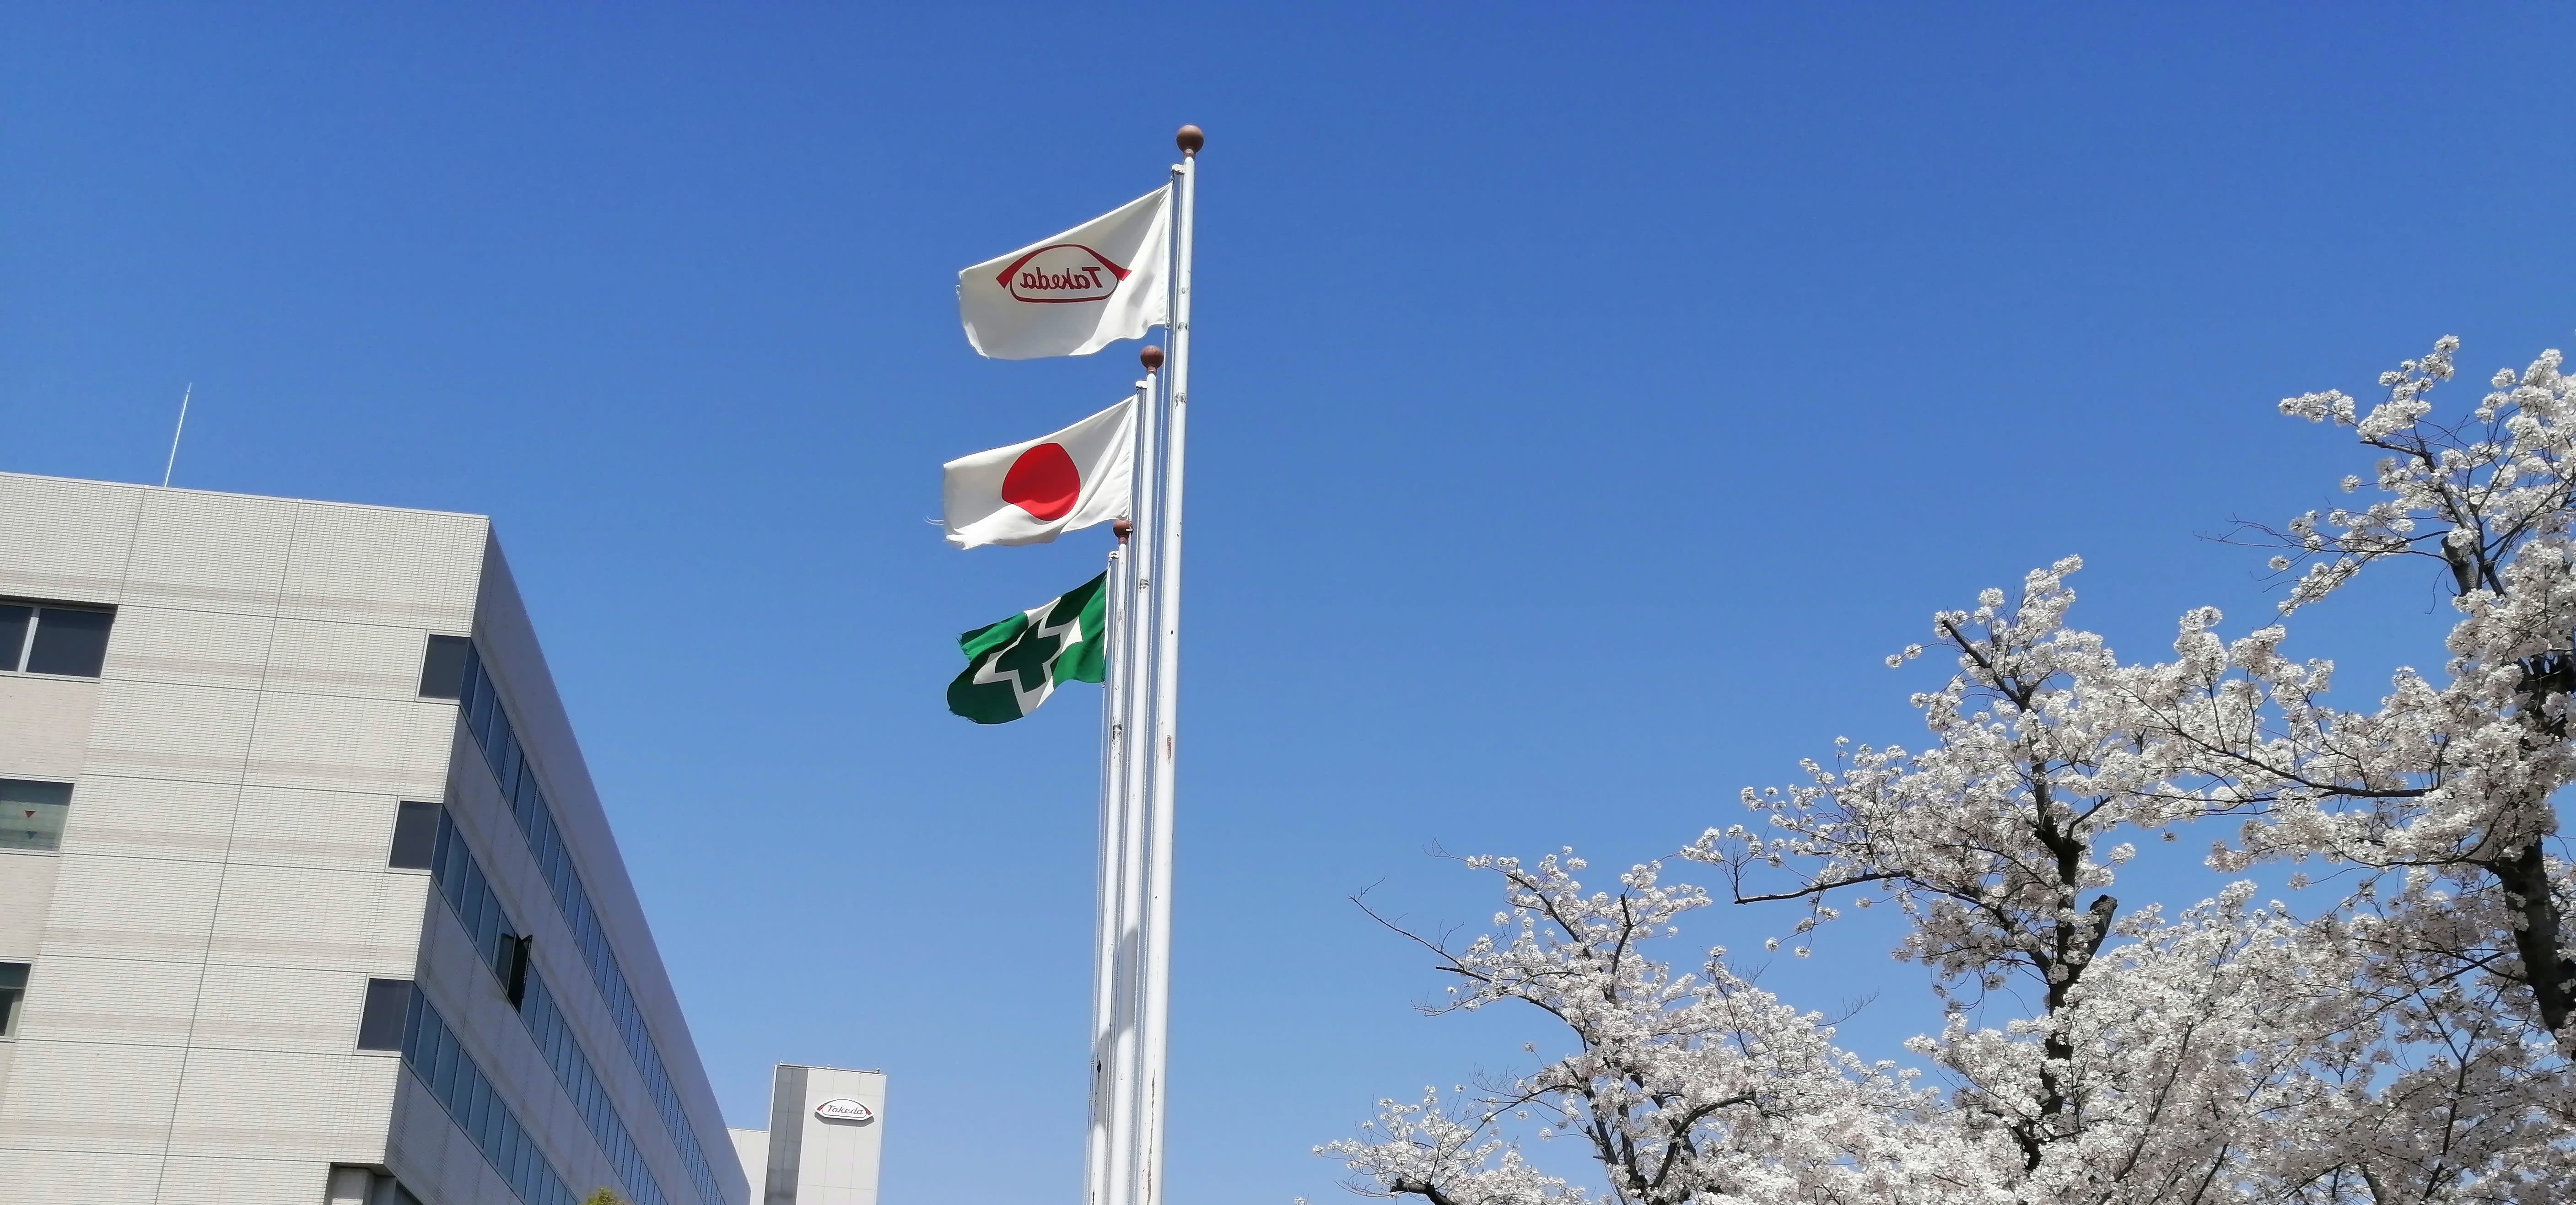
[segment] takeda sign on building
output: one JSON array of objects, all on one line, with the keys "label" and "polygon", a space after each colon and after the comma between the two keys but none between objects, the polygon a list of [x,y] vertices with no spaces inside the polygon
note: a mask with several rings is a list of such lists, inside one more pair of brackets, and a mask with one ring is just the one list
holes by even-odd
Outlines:
[{"label": "takeda sign on building", "polygon": [[828,1121],[843,1121],[857,1123],[866,1123],[874,1120],[876,1114],[864,1103],[850,1098],[836,1098],[819,1103],[814,1110],[816,1117]]}]

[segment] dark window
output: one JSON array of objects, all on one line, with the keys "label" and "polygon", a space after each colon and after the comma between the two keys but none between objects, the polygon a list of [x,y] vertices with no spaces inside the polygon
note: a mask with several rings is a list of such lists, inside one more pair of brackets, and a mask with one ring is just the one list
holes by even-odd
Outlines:
[{"label": "dark window", "polygon": [[402,802],[399,807],[388,863],[392,869],[429,870],[433,864],[441,805],[432,803]]},{"label": "dark window", "polygon": [[27,639],[34,615],[34,608],[28,605],[0,603],[0,670],[16,671],[20,668]]},{"label": "dark window", "polygon": [[15,1037],[18,1014],[30,967],[24,963],[0,963],[0,1037]]},{"label": "dark window", "polygon": [[418,695],[424,698],[456,700],[460,698],[464,684],[467,656],[471,646],[470,641],[462,637],[432,635],[428,637]]},{"label": "dark window", "polygon": [[472,676],[469,683],[470,694],[460,699],[460,708],[469,729],[475,737],[478,746],[488,751],[490,747],[490,726],[494,703],[492,684],[487,676],[478,674]]},{"label": "dark window", "polygon": [[506,941],[503,952],[507,967],[503,977],[506,997],[515,1008],[524,1003],[532,952],[533,936],[520,935]]},{"label": "dark window", "polygon": [[461,1075],[465,1074],[460,1049],[453,1034],[442,1026],[438,1033],[438,1045],[433,1063],[433,1085],[441,1098],[456,1101]]},{"label": "dark window", "polygon": [[96,677],[100,674],[113,617],[113,612],[44,606],[36,608],[35,631],[27,646],[24,672],[67,676]]},{"label": "dark window", "polygon": [[71,784],[0,779],[0,849],[53,851],[59,848],[72,791]]},{"label": "dark window", "polygon": [[402,1046],[406,1012],[412,988],[411,981],[370,979],[367,984],[356,1048],[363,1050],[399,1051]]}]

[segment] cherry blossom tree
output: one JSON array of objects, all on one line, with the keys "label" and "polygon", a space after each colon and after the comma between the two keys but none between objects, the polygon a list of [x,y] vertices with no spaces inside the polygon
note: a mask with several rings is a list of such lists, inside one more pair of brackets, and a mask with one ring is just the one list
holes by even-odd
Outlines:
[{"label": "cherry blossom tree", "polygon": [[[1790,1008],[1727,969],[1723,950],[1710,951],[1699,972],[1678,974],[1646,948],[1674,935],[1674,920],[1711,902],[1698,888],[1667,885],[1651,863],[1627,871],[1615,892],[1587,892],[1574,876],[1585,864],[1568,851],[1527,865],[1510,858],[1468,858],[1466,862],[1500,878],[1508,910],[1495,916],[1497,930],[1457,949],[1413,935],[1458,983],[1435,1011],[1474,1010],[1509,1000],[1534,1007],[1567,1029],[1573,1050],[1523,1077],[1448,1101],[1431,1092],[1420,1104],[1386,1101],[1365,1136],[1322,1148],[1346,1159],[1372,1191],[1420,1196],[1435,1205],[1522,1205],[1583,1199],[1587,1194],[1534,1165],[1496,1123],[1536,1120],[1538,1136],[1581,1140],[1608,1174],[1615,1199],[1649,1205],[1704,1201],[1816,1202],[1929,1198],[1911,1187],[1917,1175],[1954,1176],[1981,1157],[1976,1137],[1939,1124],[1940,1102],[1909,1073],[1837,1049],[1822,1016]],[[1950,1147],[1937,1158],[1917,1148],[1928,1142]]]},{"label": "cherry blossom tree", "polygon": [[[2284,616],[2322,600],[2372,566],[2421,555],[2439,564],[2460,610],[2439,680],[2404,669],[2374,711],[2339,711],[2326,700],[2332,664],[2285,657],[2283,623],[2223,641],[2213,609],[2184,616],[2171,662],[2123,663],[2099,635],[2070,627],[2072,557],[1933,619],[1931,642],[1889,658],[1900,666],[1936,648],[1956,666],[1945,684],[1912,696],[1928,732],[1922,748],[1842,744],[1793,786],[1744,791],[1750,821],[1711,829],[1681,855],[1716,870],[1734,903],[1798,908],[1785,936],[1798,955],[1846,907],[1893,906],[1906,922],[1895,956],[1925,967],[1946,1021],[1908,1045],[1926,1068],[1867,1062],[1833,1045],[1833,1026],[1760,990],[1711,950],[1686,974],[1652,955],[1709,896],[1646,864],[1587,894],[1571,851],[1537,861],[1469,859],[1504,888],[1494,930],[1462,946],[1412,935],[1455,983],[1440,1012],[1517,1001],[1549,1016],[1566,1051],[1523,1075],[1415,1103],[1387,1101],[1363,1135],[1320,1149],[1349,1163],[1360,1191],[1452,1205],[1524,1205],[1591,1195],[1530,1159],[1526,1138],[1579,1138],[1619,1202],[2534,1202],[2576,1200],[2576,1100],[2566,1046],[2576,1039],[2576,974],[2560,930],[2575,893],[2556,840],[2555,794],[2576,774],[2566,723],[2576,672],[2576,580],[2567,543],[2576,398],[2553,353],[2504,373],[2464,421],[2435,425],[2427,392],[2451,374],[2454,339],[2381,378],[2390,397],[2365,416],[2340,392],[2285,400],[2285,413],[2349,427],[2380,460],[2373,502],[2239,533],[2280,547],[2272,569],[2294,576]],[[2225,874],[2288,863],[2293,896],[2328,901],[2301,915],[2242,881],[2193,906],[2125,905],[2111,890],[2124,863],[2213,821],[2233,830],[2207,858]]]},{"label": "cherry blossom tree", "polygon": [[2508,1004],[2565,1046],[2576,1041],[2576,963],[2569,958],[2564,922],[2572,903],[2567,863],[2548,850],[2559,829],[2552,797],[2576,776],[2567,729],[2568,692],[2576,687],[2576,573],[2570,573],[2570,501],[2576,501],[2576,393],[2551,350],[2520,372],[2501,370],[2470,414],[2449,424],[2432,421],[2431,389],[2452,376],[2457,339],[2443,338],[2430,354],[2382,375],[2390,396],[2363,416],[2352,398],[2330,390],[2283,401],[2284,413],[2350,428],[2363,446],[2382,454],[2371,478],[2346,477],[2346,493],[2369,487],[2380,496],[2365,506],[2302,514],[2280,529],[2246,524],[2248,537],[2282,545],[2275,571],[2306,565],[2282,607],[2285,615],[2328,598],[2367,569],[2424,557],[2440,565],[2461,617],[2448,638],[2441,681],[2402,670],[2375,712],[2343,712],[2326,701],[2332,664],[2293,661],[2279,651],[2287,630],[2280,624],[2222,643],[2214,610],[2186,617],[2176,661],[2135,675],[2163,760],[2209,804],[2257,817],[2216,861],[2233,870],[2267,859],[2362,867],[2353,890],[2385,908],[2390,942],[2445,951],[2460,974],[2494,976],[2518,985]]}]

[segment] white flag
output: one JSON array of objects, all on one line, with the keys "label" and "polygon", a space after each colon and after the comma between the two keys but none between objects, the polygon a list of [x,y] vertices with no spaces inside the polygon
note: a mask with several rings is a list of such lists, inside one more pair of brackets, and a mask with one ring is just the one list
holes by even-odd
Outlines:
[{"label": "white flag", "polygon": [[1121,517],[1129,511],[1134,430],[1134,399],[1130,397],[1061,431],[1037,439],[960,458],[944,464],[943,497],[946,540],[959,548],[1052,542],[1059,534]]},{"label": "white flag", "polygon": [[971,345],[985,357],[1010,360],[1090,354],[1117,340],[1141,338],[1150,327],[1167,322],[1168,185],[1077,228],[960,272],[958,291],[961,320]]}]

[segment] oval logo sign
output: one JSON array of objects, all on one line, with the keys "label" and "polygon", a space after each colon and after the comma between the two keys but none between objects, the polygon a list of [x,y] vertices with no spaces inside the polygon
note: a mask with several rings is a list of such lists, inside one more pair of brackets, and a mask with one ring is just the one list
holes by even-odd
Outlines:
[{"label": "oval logo sign", "polygon": [[997,282],[1005,287],[1016,301],[1041,303],[1098,301],[1110,297],[1130,270],[1079,244],[1063,243],[1040,248],[1020,257],[998,275]]},{"label": "oval logo sign", "polygon": [[818,1118],[831,1121],[846,1121],[864,1123],[874,1120],[873,1111],[863,1103],[853,1099],[838,1098],[819,1103],[814,1111]]}]

